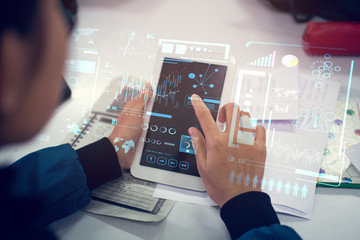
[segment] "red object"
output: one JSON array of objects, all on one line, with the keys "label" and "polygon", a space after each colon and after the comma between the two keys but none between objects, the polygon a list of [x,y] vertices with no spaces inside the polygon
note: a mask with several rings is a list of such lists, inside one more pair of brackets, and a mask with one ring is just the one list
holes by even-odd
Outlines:
[{"label": "red object", "polygon": [[360,55],[360,22],[308,22],[303,36],[303,43],[305,52],[310,55],[322,55],[327,53],[333,55]]}]

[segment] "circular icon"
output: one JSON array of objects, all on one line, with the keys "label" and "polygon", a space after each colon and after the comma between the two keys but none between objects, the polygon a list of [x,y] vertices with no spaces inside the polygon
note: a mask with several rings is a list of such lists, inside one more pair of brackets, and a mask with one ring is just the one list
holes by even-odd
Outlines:
[{"label": "circular icon", "polygon": [[152,139],[151,142],[153,144],[155,144],[156,140],[154,139]]},{"label": "circular icon", "polygon": [[142,123],[142,128],[143,130],[147,130],[148,128],[148,124],[144,123],[143,125]]},{"label": "circular icon", "polygon": [[330,121],[334,121],[335,117],[335,113],[333,112],[327,112],[324,117],[325,117],[326,120]]},{"label": "circular icon", "polygon": [[329,68],[333,66],[333,63],[330,61],[326,61],[324,64],[325,67]]},{"label": "circular icon", "polygon": [[176,130],[173,128],[171,128],[168,130],[169,134],[174,135],[176,134]]},{"label": "circular icon", "polygon": [[139,139],[142,143],[145,139],[142,137],[140,137],[140,139]]},{"label": "circular icon", "polygon": [[287,67],[293,67],[297,66],[299,61],[297,57],[293,55],[287,55],[282,58],[282,64]]},{"label": "circular icon", "polygon": [[158,128],[156,125],[152,125],[150,128],[150,130],[155,132],[156,130],[157,132]]},{"label": "circular icon", "polygon": [[163,126],[161,127],[160,127],[159,131],[162,133],[166,133],[167,129],[167,128]]},{"label": "circular icon", "polygon": [[324,78],[330,78],[331,74],[329,73],[325,73],[323,74]]},{"label": "circular icon", "polygon": [[318,66],[318,70],[321,72],[325,70],[325,66],[321,65],[322,66]]},{"label": "circular icon", "polygon": [[341,67],[339,66],[337,66],[333,69],[337,72],[341,71]]},{"label": "circular icon", "polygon": [[145,140],[146,143],[149,143],[150,141],[149,137],[148,139],[147,137]]},{"label": "circular icon", "polygon": [[70,77],[68,80],[68,84],[72,87],[74,87],[78,85],[79,81],[80,80],[76,77]]},{"label": "circular icon", "polygon": [[316,88],[322,88],[323,87],[323,83],[321,82],[316,82],[315,85]]},{"label": "circular icon", "polygon": [[313,70],[312,72],[313,76],[319,76],[320,75],[320,71],[318,70]]},{"label": "circular icon", "polygon": [[329,54],[324,54],[324,58],[326,59],[330,59],[331,57],[331,55]]},{"label": "circular icon", "polygon": [[156,143],[157,145],[161,145],[161,141],[159,140],[157,140]]}]

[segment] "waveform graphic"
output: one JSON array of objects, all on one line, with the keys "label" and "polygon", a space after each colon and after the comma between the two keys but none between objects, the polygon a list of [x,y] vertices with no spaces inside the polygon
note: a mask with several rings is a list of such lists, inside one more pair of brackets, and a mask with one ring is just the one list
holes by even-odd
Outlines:
[{"label": "waveform graphic", "polygon": [[[123,74],[120,87],[120,92],[116,91],[115,96],[115,100],[119,101],[119,96],[123,94],[125,95],[124,97],[124,101],[125,103],[130,100],[134,98],[139,92],[145,92],[145,86],[147,81],[146,81],[142,78],[141,77],[139,81],[133,77],[132,76],[129,80],[129,74],[127,73]],[[155,87],[151,77],[151,81],[150,84],[153,89]],[[146,94],[143,96],[146,98],[151,97]]]},{"label": "waveform graphic", "polygon": [[170,74],[162,83],[158,85],[158,89],[157,90],[156,95],[166,95],[167,90],[171,87],[175,88],[178,87],[181,82],[182,76],[183,75],[176,76],[172,74]]},{"label": "waveform graphic", "polygon": [[256,66],[272,68],[274,67],[275,61],[276,51],[273,52],[273,53],[266,56],[260,57],[252,61],[247,63],[246,65],[251,66]]},{"label": "waveform graphic", "polygon": [[323,155],[323,153],[318,151],[316,148],[304,148],[306,149],[301,148],[296,144],[283,144],[278,141],[274,143],[273,147],[268,149],[268,152],[276,158],[279,159],[283,159],[284,163],[293,162],[301,162],[306,166],[308,166],[314,164],[318,164],[322,161]]},{"label": "waveform graphic", "polygon": [[159,83],[158,87],[156,92],[154,101],[160,103],[158,104],[164,103],[167,108],[170,102],[172,104],[174,108],[176,108],[180,105],[178,101],[176,101],[176,93],[180,91],[179,90],[175,91],[173,91],[173,89],[178,87],[181,83],[182,79],[182,75],[177,75],[184,70],[184,69],[175,73],[173,72],[168,75],[162,83]]},{"label": "waveform graphic", "polygon": [[[120,102],[125,103],[132,99],[140,93],[145,93],[143,97],[146,103],[148,98],[153,97],[146,93],[145,86],[148,81],[143,78],[137,79],[134,77],[132,77],[127,73],[122,76],[120,87],[120,90],[116,90],[114,98],[113,106],[121,104]],[[157,92],[153,91],[154,101],[160,103],[164,103],[167,108],[170,104],[176,108],[177,108],[179,104],[176,100],[176,94],[180,90],[172,90],[172,88],[176,88],[181,84],[182,76],[180,75],[176,76],[177,73],[170,73],[158,87]],[[156,87],[151,76],[150,82],[149,82],[153,90]]]}]

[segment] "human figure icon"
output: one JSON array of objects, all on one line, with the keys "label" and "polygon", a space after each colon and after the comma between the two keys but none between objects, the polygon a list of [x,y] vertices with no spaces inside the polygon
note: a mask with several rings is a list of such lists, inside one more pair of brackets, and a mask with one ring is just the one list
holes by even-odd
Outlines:
[{"label": "human figure icon", "polygon": [[242,174],[240,171],[239,174],[237,176],[237,184],[240,185],[241,185],[242,178]]},{"label": "human figure icon", "polygon": [[[315,107],[311,109],[301,108],[299,111],[298,117],[297,119],[293,121],[292,126],[304,129],[322,132],[329,132],[330,130],[330,125],[335,119],[335,114],[332,112],[327,112],[325,113],[323,109],[318,107]],[[337,128],[332,130],[333,131],[337,132]],[[335,125],[333,125],[333,129]]]},{"label": "human figure icon", "polygon": [[268,183],[269,189],[269,191],[272,191],[275,184],[274,180],[273,179],[272,177]]},{"label": "human figure icon", "polygon": [[260,182],[261,184],[261,190],[264,190],[266,185],[266,181],[267,182],[265,177],[264,176]]},{"label": "human figure icon", "polygon": [[288,195],[290,191],[291,187],[290,183],[288,180],[284,186],[285,190],[285,195]]},{"label": "human figure icon", "polygon": [[308,194],[308,189],[306,185],[304,185],[301,189],[302,194],[302,198],[306,198],[307,192]]},{"label": "human figure icon", "polygon": [[255,175],[256,176],[252,179],[253,183],[252,187],[255,188],[256,188],[259,181],[257,176]]},{"label": "human figure icon", "polygon": [[230,183],[233,183],[235,175],[234,171],[232,171],[229,176],[230,178]]},{"label": "human figure icon", "polygon": [[293,196],[295,196],[296,197],[300,188],[299,187],[297,183],[293,186]]},{"label": "human figure icon", "polygon": [[282,184],[283,185],[281,180],[279,180],[276,185],[277,189],[277,192],[280,193],[282,188]]},{"label": "human figure icon", "polygon": [[249,187],[247,186],[249,186],[249,182],[251,181],[250,175],[248,173],[245,178],[245,186]]}]

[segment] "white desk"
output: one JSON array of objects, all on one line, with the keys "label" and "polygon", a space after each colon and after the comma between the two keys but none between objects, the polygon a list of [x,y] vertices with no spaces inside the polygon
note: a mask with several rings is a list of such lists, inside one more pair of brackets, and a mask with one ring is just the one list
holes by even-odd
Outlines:
[{"label": "white desk", "polygon": [[[159,38],[222,43],[231,44],[231,54],[237,58],[241,57],[241,49],[247,41],[261,41],[300,44],[305,25],[296,25],[289,14],[275,12],[259,0],[183,0],[179,1],[171,0],[120,0],[82,0],[80,4],[80,26],[106,29],[109,33],[100,36],[105,43],[109,38],[119,37],[119,31],[132,29],[145,33],[150,33]],[[142,223],[78,212],[51,225],[60,239],[230,239],[227,230],[219,216],[219,209],[210,207],[180,203],[176,203],[169,215],[165,220],[159,223]],[[349,189],[332,189],[318,188],[316,196],[312,220],[305,220],[294,217],[278,214],[281,222],[292,227],[305,239],[357,239],[360,235],[359,221],[360,217],[360,191]],[[58,132],[60,127],[66,129],[66,122],[76,122],[80,119],[79,112],[90,107],[83,102],[91,101],[89,96],[93,89],[93,83],[83,83],[82,87],[73,88],[73,98],[58,111],[43,133],[51,136],[50,143],[39,142],[22,145],[3,150],[12,156],[15,148],[19,155],[50,145],[59,144],[66,134]],[[135,70],[152,72],[153,66],[140,61],[134,66],[125,62],[118,62],[118,72]],[[359,102],[360,81],[357,76],[353,81],[351,100]],[[94,94],[93,103],[99,97],[106,84],[98,81]],[[359,76],[359,66],[356,66],[354,74]],[[344,99],[345,95],[343,90],[340,99]],[[114,48],[107,51],[118,51]],[[346,88],[346,81],[342,89]]]},{"label": "white desk", "polygon": [[[53,224],[52,227],[62,239],[153,239],[230,239],[226,228],[219,216],[219,211],[217,208],[181,203],[176,203],[169,215],[163,222],[157,223],[142,223],[107,217],[93,215],[82,212],[78,212]],[[360,211],[358,207],[359,203],[360,192],[356,190],[342,189],[321,189],[317,190],[313,216],[312,220],[305,220],[294,217],[278,214],[281,223],[292,227],[300,234],[303,239],[358,239],[360,232],[358,223],[359,219],[358,215]]]}]

